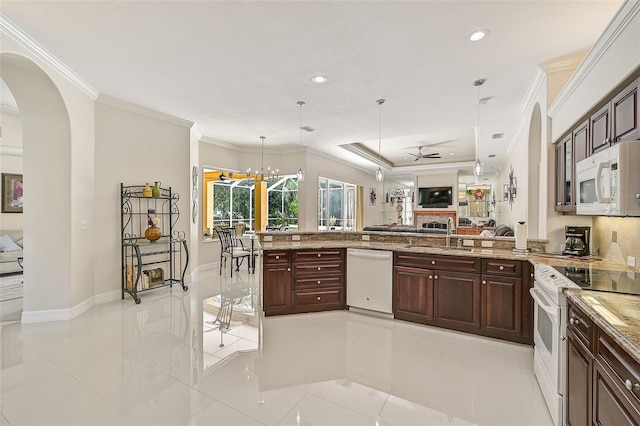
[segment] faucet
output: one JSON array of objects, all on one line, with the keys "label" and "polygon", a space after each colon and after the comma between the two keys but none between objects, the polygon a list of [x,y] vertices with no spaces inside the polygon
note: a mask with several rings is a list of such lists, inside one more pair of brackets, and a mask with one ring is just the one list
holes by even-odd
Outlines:
[{"label": "faucet", "polygon": [[446,247],[450,247],[450,244],[451,236],[455,231],[454,226],[454,222],[452,217],[448,217],[447,222],[446,244]]}]

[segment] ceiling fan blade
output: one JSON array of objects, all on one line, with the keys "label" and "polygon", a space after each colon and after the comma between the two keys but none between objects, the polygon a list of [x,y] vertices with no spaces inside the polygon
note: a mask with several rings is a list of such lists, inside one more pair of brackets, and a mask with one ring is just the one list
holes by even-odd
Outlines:
[{"label": "ceiling fan blade", "polygon": [[423,155],[423,158],[441,158],[439,153],[430,153],[432,154],[427,154]]},{"label": "ceiling fan blade", "polygon": [[424,157],[418,156],[417,155],[414,161],[417,161],[423,158]]}]

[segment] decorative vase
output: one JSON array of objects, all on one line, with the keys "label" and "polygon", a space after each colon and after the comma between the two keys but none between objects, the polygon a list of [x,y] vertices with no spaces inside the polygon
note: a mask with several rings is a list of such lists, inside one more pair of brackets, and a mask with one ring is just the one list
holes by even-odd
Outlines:
[{"label": "decorative vase", "polygon": [[149,184],[150,183],[145,183],[145,185],[143,189],[143,197],[152,197],[152,190]]},{"label": "decorative vase", "polygon": [[157,226],[153,225],[148,228],[145,232],[145,238],[152,242],[158,240],[162,235],[162,231]]},{"label": "decorative vase", "polygon": [[155,198],[159,198],[161,194],[160,183],[159,181],[155,181],[154,188],[153,186],[152,192],[152,196]]}]

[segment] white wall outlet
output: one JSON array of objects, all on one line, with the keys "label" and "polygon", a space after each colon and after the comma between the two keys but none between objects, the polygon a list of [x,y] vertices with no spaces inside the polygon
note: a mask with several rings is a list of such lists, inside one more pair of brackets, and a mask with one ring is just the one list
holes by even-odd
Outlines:
[{"label": "white wall outlet", "polygon": [[627,262],[628,266],[633,267],[637,266],[636,265],[636,258],[633,256],[628,256],[627,258]]},{"label": "white wall outlet", "polygon": [[292,235],[292,241],[300,241],[301,238],[300,235]]},{"label": "white wall outlet", "polygon": [[87,230],[88,228],[88,224],[87,220],[81,220],[80,229],[83,230]]},{"label": "white wall outlet", "polygon": [[492,248],[493,246],[493,241],[488,241],[485,240],[481,241],[481,247],[488,248]]},{"label": "white wall outlet", "polygon": [[370,235],[362,235],[362,240],[365,241],[369,241],[370,239]]},{"label": "white wall outlet", "polygon": [[271,236],[267,235],[263,237],[263,241],[268,242],[273,241],[273,236]]},{"label": "white wall outlet", "polygon": [[463,240],[463,246],[467,246],[472,247],[474,246],[474,240]]}]

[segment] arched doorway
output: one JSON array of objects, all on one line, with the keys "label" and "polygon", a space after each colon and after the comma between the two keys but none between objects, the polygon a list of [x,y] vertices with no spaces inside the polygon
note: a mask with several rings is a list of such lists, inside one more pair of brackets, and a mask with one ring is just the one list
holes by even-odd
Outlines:
[{"label": "arched doorway", "polygon": [[542,119],[540,105],[536,103],[531,114],[528,141],[528,238],[539,238],[540,232],[539,230],[540,226],[540,171],[541,155],[542,133]]},{"label": "arched doorway", "polygon": [[25,260],[24,283],[24,311],[33,313],[36,318],[38,312],[70,308],[72,275],[71,268],[71,136],[69,115],[64,101],[58,89],[47,73],[32,60],[19,54],[4,52],[0,54],[0,77],[4,80],[14,96],[22,115],[23,133],[23,178],[25,187],[23,224],[24,228],[24,256]]}]

